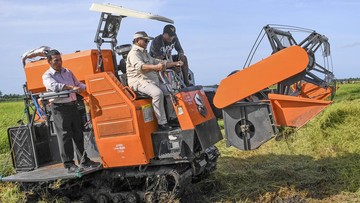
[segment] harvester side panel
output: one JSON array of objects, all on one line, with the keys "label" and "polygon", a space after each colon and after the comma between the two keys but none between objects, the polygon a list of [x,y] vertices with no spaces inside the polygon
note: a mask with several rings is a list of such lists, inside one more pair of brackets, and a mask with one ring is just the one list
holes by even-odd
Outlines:
[{"label": "harvester side panel", "polygon": [[156,119],[154,118],[150,99],[142,100],[137,100],[132,96],[131,91],[122,85],[116,78],[113,73],[105,72],[89,76],[86,79],[87,90],[89,94],[89,101],[94,131],[95,138],[104,167],[114,167],[138,165],[143,165],[149,163],[149,160],[154,156],[151,138],[151,132],[155,131],[157,126]]},{"label": "harvester side panel", "polygon": [[209,102],[204,91],[201,86],[194,86],[185,88],[175,95],[177,103],[174,107],[176,113],[182,130],[186,130],[193,129],[198,125],[215,117]]},{"label": "harvester side panel", "polygon": [[[78,80],[84,82],[85,76],[100,72],[100,68],[97,68],[97,63],[99,55],[97,50],[87,50],[74,53],[62,55],[63,67],[69,68],[74,74]],[[42,82],[42,76],[49,67],[47,60],[39,60],[41,61],[31,62],[27,63],[24,68],[26,77],[27,85],[28,90],[33,93],[43,92],[46,91],[44,86]],[[111,50],[103,50],[102,53],[104,66],[104,70],[112,72],[114,71],[114,66],[112,58],[112,54]]]},{"label": "harvester side panel", "polygon": [[222,139],[222,135],[215,116],[212,110],[211,106],[203,89],[202,86],[193,86],[181,89],[175,96],[177,102],[173,105],[179,121],[182,131],[191,130],[195,129],[196,135],[203,149],[209,148],[215,144]]}]

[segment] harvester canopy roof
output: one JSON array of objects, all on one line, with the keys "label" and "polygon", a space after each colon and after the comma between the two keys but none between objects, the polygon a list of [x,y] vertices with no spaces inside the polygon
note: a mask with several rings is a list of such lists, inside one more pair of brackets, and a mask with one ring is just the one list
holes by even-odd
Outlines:
[{"label": "harvester canopy roof", "polygon": [[109,4],[103,4],[93,3],[90,8],[90,10],[100,12],[109,13],[113,15],[126,16],[130,17],[139,18],[149,19],[156,20],[169,23],[174,23],[174,21],[173,20],[162,16],[156,15],[150,13],[146,13],[133,10],[124,8],[123,7]]}]

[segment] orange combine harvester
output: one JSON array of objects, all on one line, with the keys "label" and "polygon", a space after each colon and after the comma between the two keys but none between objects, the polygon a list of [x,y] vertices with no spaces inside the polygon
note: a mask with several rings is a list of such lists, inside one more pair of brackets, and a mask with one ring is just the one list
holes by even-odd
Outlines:
[{"label": "orange combine harvester", "polygon": [[[121,21],[126,17],[131,17],[155,20],[168,23],[175,23],[170,19],[156,15],[131,10],[109,4],[93,4],[89,10],[102,12],[95,38],[96,49],[62,55],[64,67],[69,67],[79,80],[86,84],[87,91],[78,97],[78,109],[83,117],[86,153],[93,159],[101,162],[102,166],[85,169],[76,173],[69,173],[62,166],[57,139],[53,129],[52,117],[48,107],[50,98],[69,96],[70,91],[54,92],[45,92],[41,77],[49,66],[44,57],[48,47],[31,50],[23,55],[24,70],[26,75],[25,94],[25,104],[28,123],[21,122],[19,126],[9,128],[8,133],[11,150],[11,156],[16,173],[0,180],[8,182],[18,182],[40,195],[43,191],[41,184],[48,191],[72,200],[107,202],[156,202],[173,197],[180,197],[186,185],[203,178],[214,170],[220,153],[214,145],[224,138],[216,121],[223,118],[227,146],[232,146],[242,150],[254,150],[276,135],[278,126],[301,127],[330,104],[335,90],[332,71],[316,62],[319,51],[326,60],[330,55],[328,38],[313,31],[300,43],[296,42],[290,31],[284,31],[285,27],[266,25],[262,31],[269,39],[272,51],[270,56],[241,70],[234,72],[224,79],[215,87],[205,87],[195,84],[193,75],[178,76],[171,70],[158,74],[169,90],[179,123],[174,125],[171,130],[163,131],[159,130],[152,108],[151,98],[130,89],[126,84],[126,75],[119,73],[117,62],[117,36]],[[181,77],[188,77],[194,86],[184,87]],[[60,185],[55,191],[46,186],[60,180]],[[103,43],[108,43],[111,49],[101,49]],[[294,31],[301,28],[289,27]]]}]

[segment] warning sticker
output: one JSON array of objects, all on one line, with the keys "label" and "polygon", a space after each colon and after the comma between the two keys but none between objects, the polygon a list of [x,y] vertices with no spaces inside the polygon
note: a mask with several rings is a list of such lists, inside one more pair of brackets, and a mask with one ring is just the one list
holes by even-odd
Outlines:
[{"label": "warning sticker", "polygon": [[184,113],[183,110],[182,106],[178,106],[178,115],[182,115]]},{"label": "warning sticker", "polygon": [[152,121],[153,121],[153,111],[152,106],[151,104],[147,104],[147,105],[142,106],[142,110],[145,124],[146,123]]}]

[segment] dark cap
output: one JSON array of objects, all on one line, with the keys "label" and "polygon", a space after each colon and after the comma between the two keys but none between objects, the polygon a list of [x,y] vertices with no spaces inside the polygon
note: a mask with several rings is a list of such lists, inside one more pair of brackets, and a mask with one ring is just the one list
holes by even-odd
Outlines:
[{"label": "dark cap", "polygon": [[142,38],[150,40],[155,39],[152,37],[148,36],[146,32],[142,31],[138,31],[140,32],[136,32],[133,38],[133,39]]},{"label": "dark cap", "polygon": [[176,36],[176,29],[173,25],[169,24],[165,26],[163,30],[163,33],[168,33],[170,37],[171,36]]}]

